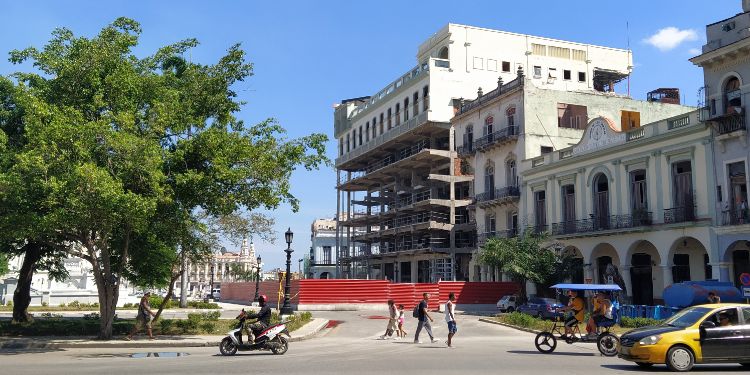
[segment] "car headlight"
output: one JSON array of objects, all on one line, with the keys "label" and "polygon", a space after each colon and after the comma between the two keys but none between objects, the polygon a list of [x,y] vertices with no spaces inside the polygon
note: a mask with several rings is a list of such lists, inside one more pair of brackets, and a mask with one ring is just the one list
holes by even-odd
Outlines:
[{"label": "car headlight", "polygon": [[661,335],[653,335],[642,339],[639,342],[640,345],[653,345],[658,343],[661,339]]}]

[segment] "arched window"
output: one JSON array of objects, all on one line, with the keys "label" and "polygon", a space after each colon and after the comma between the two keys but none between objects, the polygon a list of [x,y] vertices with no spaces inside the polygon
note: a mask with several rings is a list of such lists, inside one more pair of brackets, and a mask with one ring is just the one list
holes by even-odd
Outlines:
[{"label": "arched window", "polygon": [[742,105],[741,102],[740,81],[737,77],[733,76],[727,80],[724,86],[724,91],[725,113],[731,113],[731,107],[739,107]]},{"label": "arched window", "polygon": [[518,185],[517,174],[516,161],[512,159],[506,162],[506,170],[507,186],[516,186]]},{"label": "arched window", "polygon": [[607,176],[600,172],[593,180],[593,202],[595,223],[594,224],[596,230],[609,229],[609,218],[610,214],[609,205],[609,189]]},{"label": "arched window", "polygon": [[413,93],[413,99],[412,103],[413,107],[413,112],[412,114],[413,116],[417,116],[419,111],[418,105],[419,93],[418,91],[417,91]]},{"label": "arched window", "polygon": [[492,133],[493,132],[494,122],[494,118],[493,116],[489,116],[485,119],[484,124],[483,135],[487,135]]},{"label": "arched window", "polygon": [[485,168],[485,179],[484,183],[485,193],[487,195],[493,194],[495,187],[494,168],[494,164],[488,164]]},{"label": "arched window", "polygon": [[507,108],[506,113],[507,121],[507,125],[509,128],[509,134],[516,134],[514,133],[515,121],[515,116],[516,110],[515,106],[510,106],[512,107]]},{"label": "arched window", "polygon": [[473,125],[469,125],[467,128],[465,136],[464,143],[465,147],[470,151],[473,150]]},{"label": "arched window", "polygon": [[366,123],[365,132],[365,141],[368,142],[369,142],[370,136],[370,123],[368,122]]},{"label": "arched window", "polygon": [[401,125],[400,124],[400,104],[398,103],[396,103],[395,108],[395,112],[394,116],[395,120],[395,126]]},{"label": "arched window", "polygon": [[449,59],[449,51],[447,46],[441,48],[438,54],[438,58],[441,59]]},{"label": "arched window", "polygon": [[409,118],[409,99],[407,96],[404,100],[404,122],[406,122]]},{"label": "arched window", "polygon": [[376,137],[377,133],[377,126],[376,128],[377,121],[377,117],[373,117],[372,122],[372,135],[373,139]]},{"label": "arched window", "polygon": [[347,134],[346,141],[346,151],[347,153],[350,152],[350,134]]}]

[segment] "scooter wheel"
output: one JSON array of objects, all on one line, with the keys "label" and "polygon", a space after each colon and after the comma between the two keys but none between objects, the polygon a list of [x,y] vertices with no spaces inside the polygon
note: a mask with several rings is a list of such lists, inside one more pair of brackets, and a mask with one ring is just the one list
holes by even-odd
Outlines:
[{"label": "scooter wheel", "polygon": [[222,355],[227,356],[231,356],[235,355],[238,349],[238,348],[234,343],[228,336],[221,341],[219,348]]},{"label": "scooter wheel", "polygon": [[279,346],[275,346],[271,349],[273,353],[278,355],[282,355],[286,353],[288,349],[288,342],[286,338],[280,336],[280,335],[278,336],[277,336],[274,344],[278,345]]}]

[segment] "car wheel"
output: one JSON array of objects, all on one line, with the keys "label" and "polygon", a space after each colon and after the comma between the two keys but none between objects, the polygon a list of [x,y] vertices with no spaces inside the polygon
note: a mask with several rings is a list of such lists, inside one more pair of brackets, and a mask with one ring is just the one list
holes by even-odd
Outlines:
[{"label": "car wheel", "polygon": [[612,357],[617,355],[617,349],[619,340],[616,336],[612,334],[607,332],[600,335],[597,339],[597,347],[601,354],[608,357]]},{"label": "car wheel", "polygon": [[649,368],[653,367],[654,364],[653,363],[643,362],[635,362],[638,367],[643,368]]},{"label": "car wheel", "polygon": [[739,364],[743,367],[750,368],[750,363],[741,363]]},{"label": "car wheel", "polygon": [[545,354],[551,353],[555,350],[556,346],[556,339],[552,333],[548,332],[540,332],[535,339],[535,345],[538,351]]},{"label": "car wheel", "polygon": [[694,356],[691,350],[683,346],[676,346],[669,349],[667,353],[666,360],[666,364],[669,369],[673,371],[681,372],[685,372],[691,370],[694,365]]},{"label": "car wheel", "polygon": [[514,308],[512,307],[508,307],[506,310],[507,313],[512,313],[514,312]]}]

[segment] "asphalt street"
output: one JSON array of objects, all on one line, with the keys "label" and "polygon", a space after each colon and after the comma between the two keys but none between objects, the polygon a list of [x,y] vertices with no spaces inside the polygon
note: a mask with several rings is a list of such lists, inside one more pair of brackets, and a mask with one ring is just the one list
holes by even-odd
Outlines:
[{"label": "asphalt street", "polygon": [[[501,326],[480,322],[476,316],[459,315],[459,331],[455,338],[455,348],[447,348],[444,342],[447,330],[441,314],[435,314],[434,332],[440,342],[432,344],[424,332],[422,338],[423,344],[412,344],[415,319],[408,319],[406,328],[410,335],[406,340],[378,340],[387,323],[377,312],[315,312],[315,316],[335,320],[339,325],[324,330],[315,338],[306,341],[291,343],[288,353],[280,357],[264,352],[241,352],[233,357],[222,357],[218,352],[218,348],[96,349],[17,351],[0,352],[0,374],[239,374],[262,373],[303,374],[336,374],[340,373],[373,374],[403,373],[420,374],[456,374],[468,372],[478,374],[584,374],[635,373],[644,372],[631,364],[616,358],[601,357],[593,344],[559,344],[556,353],[544,355],[537,352],[533,344],[534,335]],[[723,365],[696,367],[695,372],[726,373],[743,372],[739,366]],[[183,353],[178,357],[158,356],[146,353],[171,351]],[[665,366],[659,366],[647,372],[666,372]]]}]

